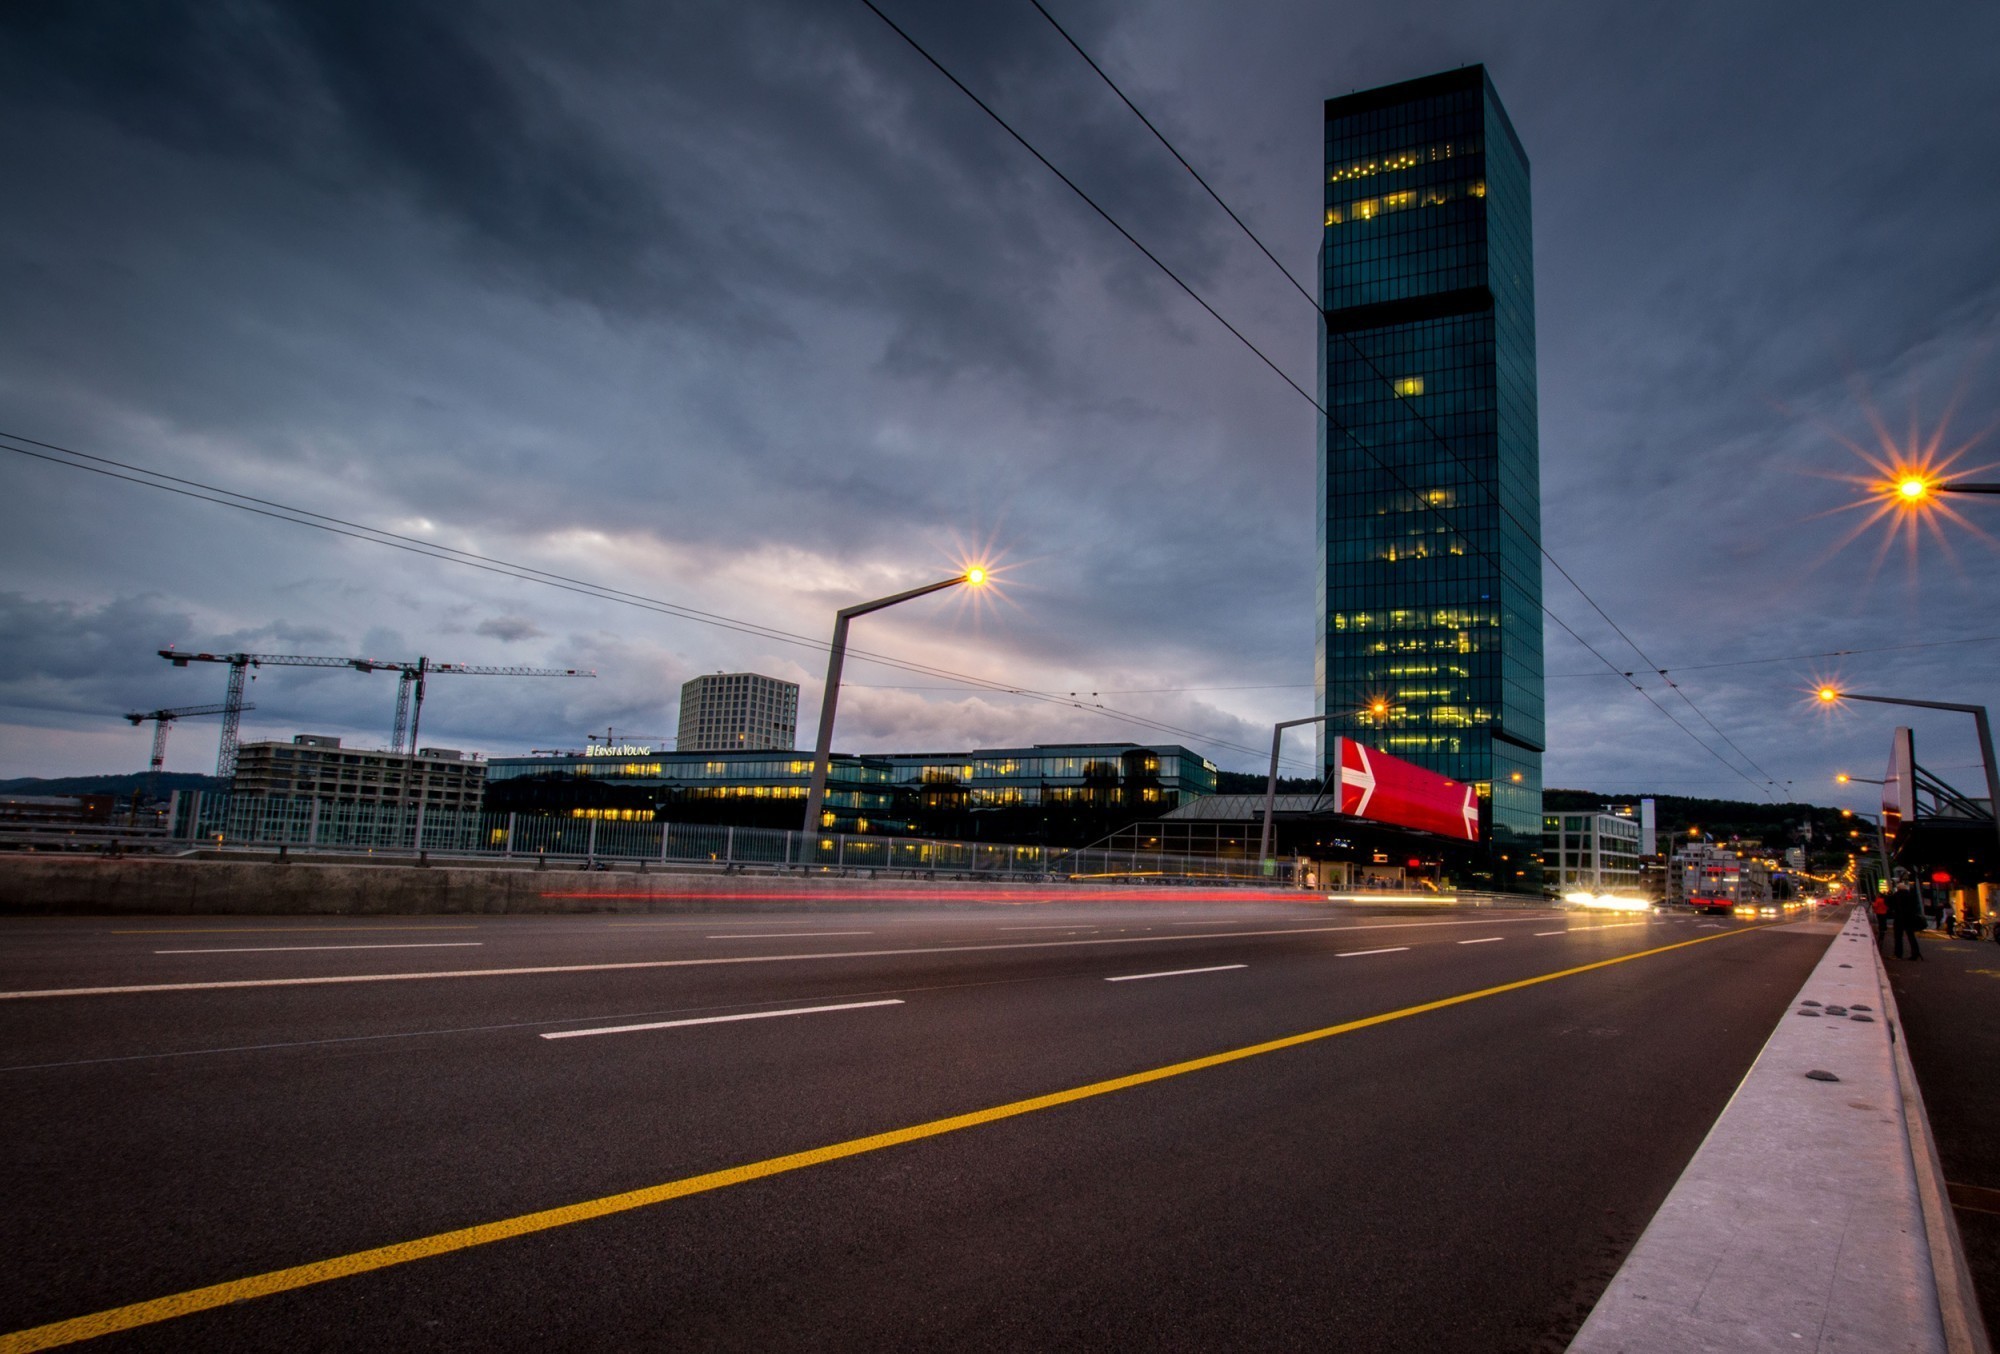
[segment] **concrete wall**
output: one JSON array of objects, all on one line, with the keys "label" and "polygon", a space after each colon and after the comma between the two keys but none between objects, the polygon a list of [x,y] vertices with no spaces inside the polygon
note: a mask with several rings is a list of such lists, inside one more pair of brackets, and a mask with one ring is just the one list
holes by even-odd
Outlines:
[{"label": "concrete wall", "polygon": [[[459,868],[302,862],[83,857],[12,854],[0,856],[0,915],[45,914],[279,915],[338,914],[358,915],[625,912],[692,912],[753,902],[779,909],[847,908],[875,899],[919,898],[935,903],[968,905],[1026,903],[1093,896],[1170,899],[1213,898],[1219,890],[1164,886],[1046,884],[701,873],[579,871],[574,868]],[[1313,901],[1317,896],[1288,890],[1227,889],[1229,899]]]}]

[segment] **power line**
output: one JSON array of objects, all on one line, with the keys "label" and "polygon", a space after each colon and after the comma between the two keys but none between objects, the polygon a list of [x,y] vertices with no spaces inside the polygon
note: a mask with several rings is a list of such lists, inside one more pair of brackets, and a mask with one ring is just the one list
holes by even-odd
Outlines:
[{"label": "power line", "polygon": [[[1089,194],[1051,161],[1004,118],[973,91],[934,55],[878,7],[873,0],[861,0],[862,4],[867,8],[929,64],[942,75],[1037,161],[1056,177],[1122,237],[1149,260],[1169,279],[1256,356],[1261,361],[1281,378],[1284,382],[1309,403],[1327,420],[1329,428],[1336,430],[1350,442],[1380,470],[1386,474],[1412,496],[1419,505],[1420,511],[1427,511],[1444,524],[1448,531],[1455,533],[1466,539],[1468,546],[1473,538],[1471,533],[1461,530],[1442,511],[1439,505],[1430,501],[1429,497],[1420,492],[1399,474],[1396,470],[1380,457],[1350,429],[1333,416],[1329,410],[1314,396],[1308,392],[1294,380],[1254,343],[1229,321],[1212,305],[1170,267],[1140,241]],[[1547,551],[1540,543],[1539,530],[1530,533],[1536,541],[1539,553],[1553,565],[1571,585],[1619,634],[1642,658],[1646,657],[1609,616],[1581,586]],[[1473,473],[1474,483],[1479,483],[1481,479],[1474,468],[1466,464],[1452,449],[1448,441],[1417,411],[1405,401],[1399,401],[1405,409],[1409,410],[1447,453],[1465,469]],[[1621,671],[1565,623],[1544,603],[1541,609],[1554,620],[1582,645],[1605,662],[1606,666],[1614,671]],[[1704,741],[1698,737],[1677,719],[1672,721],[1705,749],[1735,772],[1754,785],[1756,782],[1736,768]],[[1508,516],[1521,530],[1528,531],[1527,526],[1502,503],[1497,483],[1492,490],[1494,504],[1498,511]],[[1093,60],[1091,65],[1098,73],[1118,94],[1121,100],[1136,113],[1137,109],[1123,94],[1103,71]],[[1343,335],[1346,341],[1380,378],[1387,381],[1387,377],[1374,364],[1354,343],[1351,337]],[[1489,560],[1500,573],[1504,574],[1505,570],[1502,561],[1492,552],[1481,549],[1475,553]],[[1627,681],[1653,704],[1665,714],[1665,709],[1639,686],[1628,677]],[[1147,124],[1157,137],[1172,150],[1171,145],[1148,120]],[[1061,29],[1060,25],[1056,25],[1058,31],[1081,53],[1083,49]],[[1769,787],[1775,786],[1776,782],[1768,773],[1764,773],[1767,779],[1765,789],[1767,793],[1771,792]],[[1761,768],[1737,747],[1738,753],[1755,768],[1762,772]],[[1324,318],[1324,312],[1308,294],[1307,300],[1312,303],[1319,314]],[[1736,746],[1717,727],[1716,732],[1732,747]],[[1692,702],[1683,691],[1682,698],[1691,708],[1695,708]],[[1175,156],[1184,166],[1187,162],[1175,151]],[[1038,10],[1048,17],[1046,10],[1042,10],[1040,4],[1035,4]],[[1237,219],[1239,226],[1243,224],[1231,211],[1232,219]],[[1217,196],[1211,187],[1209,192],[1212,197]],[[1715,728],[1712,721],[1709,721],[1711,728]],[[1054,20],[1050,17],[1050,22],[1054,25]],[[1203,187],[1208,187],[1203,180]],[[1647,659],[1649,666],[1652,660]],[[1703,714],[1703,720],[1708,718]],[[1697,709],[1696,714],[1702,713]],[[1261,241],[1258,246],[1262,248]]]},{"label": "power line", "polygon": [[[563,591],[824,652],[826,641],[632,592],[324,514],[19,435],[0,431],[0,437],[62,454],[55,456],[0,442],[0,447],[25,457],[313,529]],[[949,681],[963,687],[1098,713],[1113,720],[1260,759],[1265,753],[1258,749],[1072,695],[1019,686],[852,647],[849,655],[884,666]]]},{"label": "power line", "polygon": [[[1902,651],[1971,644],[2000,642],[2000,636],[1985,636],[1895,645],[1848,649],[1700,664],[1679,665],[1670,671],[1685,672],[1802,661],[1815,659]],[[1600,672],[1546,674],[1550,678],[1596,677],[1606,675]],[[1667,670],[1660,670],[1663,677]]]}]

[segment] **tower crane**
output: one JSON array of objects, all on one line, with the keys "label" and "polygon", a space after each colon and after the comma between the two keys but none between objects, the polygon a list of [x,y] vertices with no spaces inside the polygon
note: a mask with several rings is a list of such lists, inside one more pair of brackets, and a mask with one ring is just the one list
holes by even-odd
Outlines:
[{"label": "tower crane", "polygon": [[225,700],[221,709],[223,720],[216,775],[226,780],[234,776],[241,711],[246,708],[243,697],[247,669],[252,667],[281,666],[332,668],[352,668],[365,672],[400,666],[367,659],[245,653],[216,654],[204,652],[187,652],[169,648],[158,651],[159,656],[169,660],[175,668],[184,668],[195,662],[228,664],[229,672]]},{"label": "tower crane", "polygon": [[418,744],[418,732],[428,676],[442,674],[540,677],[596,678],[596,671],[573,669],[434,663],[422,656],[414,663],[374,663],[375,668],[395,668],[401,675],[390,749],[394,752],[404,752],[407,729],[408,751],[415,754]]},{"label": "tower crane", "polygon": [[348,668],[363,672],[396,671],[400,677],[391,751],[405,751],[405,733],[408,729],[408,750],[414,754],[427,676],[434,674],[448,674],[532,677],[597,677],[595,671],[527,667],[434,663],[422,656],[413,663],[378,659],[248,653],[188,652],[169,648],[157,652],[178,668],[197,662],[226,664],[230,669],[224,704],[220,707],[223,723],[216,774],[225,780],[234,775],[239,729],[247,669],[265,666]]},{"label": "tower crane", "polygon": [[[123,715],[135,728],[148,720],[156,723],[149,772],[149,792],[154,799],[158,799],[158,781],[163,768],[164,756],[170,727],[174,721],[181,718],[229,713],[232,707],[222,704],[166,708],[144,713],[133,712]],[[234,707],[236,711],[254,709],[255,705],[244,704]]]}]

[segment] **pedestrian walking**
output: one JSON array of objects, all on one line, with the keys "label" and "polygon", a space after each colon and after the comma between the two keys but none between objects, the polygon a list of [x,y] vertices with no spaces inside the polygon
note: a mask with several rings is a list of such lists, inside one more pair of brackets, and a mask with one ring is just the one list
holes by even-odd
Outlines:
[{"label": "pedestrian walking", "polygon": [[1871,920],[1879,947],[1888,940],[1888,906],[1887,895],[1878,891],[1871,899]]},{"label": "pedestrian walking", "polygon": [[1908,939],[1910,951],[1909,958],[1916,961],[1922,959],[1917,937],[1925,922],[1921,895],[1906,869],[1898,869],[1887,902],[1887,912],[1893,932],[1894,958],[1903,959],[1904,939]]}]

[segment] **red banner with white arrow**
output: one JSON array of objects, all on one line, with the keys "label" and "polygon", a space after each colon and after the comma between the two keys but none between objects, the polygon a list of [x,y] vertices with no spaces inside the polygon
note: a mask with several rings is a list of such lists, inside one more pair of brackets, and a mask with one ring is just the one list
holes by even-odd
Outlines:
[{"label": "red banner with white arrow", "polygon": [[1363,819],[1430,832],[1461,840],[1480,841],[1478,801],[1474,785],[1448,778],[1345,737],[1337,737],[1335,752],[1339,768],[1339,812]]}]

